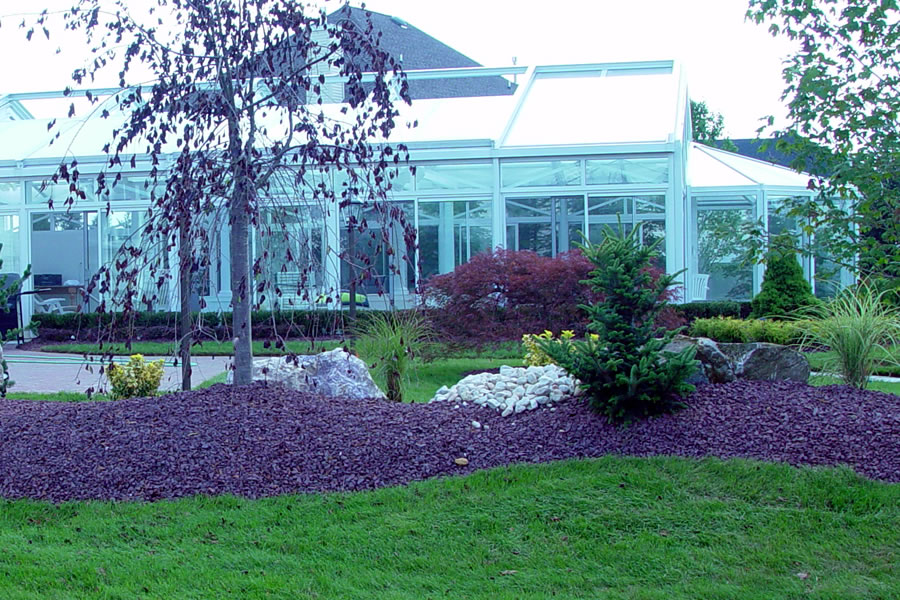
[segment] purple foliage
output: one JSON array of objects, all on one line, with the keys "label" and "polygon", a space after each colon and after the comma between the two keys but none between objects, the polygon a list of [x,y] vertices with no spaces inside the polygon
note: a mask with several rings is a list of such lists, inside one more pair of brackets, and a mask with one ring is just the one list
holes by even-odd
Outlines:
[{"label": "purple foliage", "polygon": [[[55,501],[82,499],[151,500],[199,494],[233,494],[256,497],[298,492],[366,489],[518,462],[535,462],[609,454],[743,457],[799,464],[829,465],[845,463],[869,477],[900,482],[900,397],[839,386],[811,387],[796,382],[738,382],[700,387],[682,411],[619,428],[607,424],[580,402],[561,403],[554,412],[543,408],[504,419],[491,410],[468,405],[455,410],[449,403],[414,405],[377,401],[321,400],[262,384],[236,389],[226,385],[158,398],[103,402],[66,403],[0,400],[0,498],[26,497]],[[469,466],[456,466],[454,458],[467,457]],[[471,420],[477,420],[490,429],[472,429]]]}]

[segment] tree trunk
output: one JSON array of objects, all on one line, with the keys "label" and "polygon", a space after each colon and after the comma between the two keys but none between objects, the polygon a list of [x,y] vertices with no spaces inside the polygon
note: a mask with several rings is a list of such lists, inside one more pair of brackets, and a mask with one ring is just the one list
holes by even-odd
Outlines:
[{"label": "tree trunk", "polygon": [[402,402],[401,375],[397,369],[390,367],[387,371],[386,375],[387,399],[396,402]]},{"label": "tree trunk", "polygon": [[238,176],[230,208],[230,219],[231,229],[230,236],[232,308],[233,312],[234,358],[234,385],[249,385],[252,381],[252,368],[253,358],[252,353],[251,308],[252,286],[250,274],[249,235],[249,189],[242,177]]},{"label": "tree trunk", "polygon": [[192,388],[191,347],[191,335],[193,330],[190,307],[191,285],[191,243],[189,233],[189,223],[183,214],[179,229],[179,240],[180,310],[179,337],[180,341],[179,352],[179,358],[181,362],[181,390],[188,391]]},{"label": "tree trunk", "polygon": [[[356,303],[356,291],[357,287],[355,266],[354,262],[355,258],[355,226],[349,228],[348,233],[349,258],[348,262],[349,282],[348,286],[349,298],[349,311],[348,316],[351,326],[350,328],[352,341],[352,333],[356,325],[357,306]],[[339,302],[338,310],[343,310]],[[343,291],[339,289],[339,294]]]}]

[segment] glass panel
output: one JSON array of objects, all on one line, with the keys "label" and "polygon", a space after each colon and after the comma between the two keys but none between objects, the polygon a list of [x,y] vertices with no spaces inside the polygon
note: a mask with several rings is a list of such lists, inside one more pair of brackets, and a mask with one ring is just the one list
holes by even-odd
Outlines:
[{"label": "glass panel", "polygon": [[752,296],[753,265],[744,260],[749,248],[749,241],[742,233],[743,226],[751,223],[753,218],[753,208],[738,208],[708,209],[701,206],[697,213],[697,256],[698,274],[708,275],[708,288],[704,299],[702,290],[695,290],[699,299],[716,300],[746,300]]},{"label": "glass panel", "polygon": [[768,230],[770,238],[785,232],[793,232],[795,236],[799,234],[799,230],[797,222],[795,218],[785,216],[786,210],[784,206],[785,202],[791,197],[788,196],[768,196]]},{"label": "glass panel", "polygon": [[354,275],[358,280],[358,292],[369,294],[389,294],[402,293],[404,286],[407,291],[415,291],[415,238],[413,224],[414,202],[409,202],[378,203],[378,207],[359,205],[351,205],[342,210],[341,245],[342,254],[341,273],[341,290],[347,290],[351,279],[351,261]]},{"label": "glass panel", "polygon": [[14,205],[21,204],[23,201],[21,190],[23,185],[19,182],[2,182],[0,185],[0,205]]},{"label": "glass panel", "polygon": [[521,107],[505,142],[509,146],[533,146],[664,141],[675,131],[676,119],[674,107],[678,86],[677,78],[671,73],[651,74],[647,71],[635,72],[626,76],[605,77],[593,74],[584,76],[554,77],[540,76],[533,83]]},{"label": "glass panel", "polygon": [[641,197],[635,198],[635,211],[639,220],[643,215],[647,215],[643,218],[648,218],[652,219],[654,215],[665,215],[665,196],[651,196],[649,197]]},{"label": "glass panel", "polygon": [[513,198],[506,199],[507,240],[508,248],[516,250],[528,249],[544,256],[552,256],[569,250],[582,241],[581,233],[584,228],[584,196],[579,196],[565,197]]},{"label": "glass panel", "polygon": [[[630,232],[633,226],[634,219],[633,212],[633,197],[601,197],[593,196],[588,198],[589,224],[589,238],[592,243],[599,244],[604,238],[604,231],[607,226],[626,234]],[[618,228],[621,221],[621,229]]]},{"label": "glass panel", "polygon": [[669,176],[668,159],[664,157],[657,158],[629,158],[590,160],[586,161],[586,168],[587,184],[594,184],[667,183]]},{"label": "glass panel", "polygon": [[655,266],[665,271],[666,265],[666,248],[664,240],[665,236],[665,220],[646,220],[644,221],[639,221],[641,244],[647,246],[657,243],[656,247],[657,257],[654,261]]},{"label": "glass panel", "polygon": [[[365,200],[372,201],[382,198],[375,193],[383,190],[376,187],[368,174],[358,170],[354,170],[357,176],[357,180],[354,184],[354,190],[350,186],[350,173],[346,170],[336,170],[331,173],[334,183],[334,191],[336,198],[352,200],[361,202]],[[389,169],[389,174],[395,175],[390,180],[391,188],[385,195],[389,198],[392,193],[399,192],[410,192],[414,190],[415,183],[408,167]]]},{"label": "glass panel", "polygon": [[17,215],[0,215],[0,257],[3,261],[2,270],[3,273],[17,273],[20,277],[25,266],[20,245],[20,217]]},{"label": "glass panel", "polygon": [[491,200],[482,201],[460,201],[420,202],[418,226],[420,272],[423,278],[439,273],[451,272],[455,267],[468,261],[477,253],[490,250],[492,241],[491,214]]},{"label": "glass panel", "polygon": [[501,163],[501,180],[503,188],[562,186],[580,185],[581,181],[580,161],[545,161],[543,162],[517,162]]},{"label": "glass panel", "polygon": [[[150,201],[152,191],[148,184],[148,180],[144,177],[140,176],[122,177],[121,179],[110,192],[110,190],[100,198],[103,201],[119,202],[117,201]],[[156,189],[156,194],[160,195],[164,193],[165,189],[164,183],[160,183]]]},{"label": "glass panel", "polygon": [[52,299],[60,299],[64,310],[73,311],[81,305],[83,288],[98,269],[99,254],[98,243],[98,212],[60,212],[32,213],[31,260],[34,287],[41,292],[35,296],[34,308],[36,312],[46,311],[44,303]]},{"label": "glass panel", "polygon": [[835,297],[842,287],[841,276],[841,266],[833,260],[833,255],[828,252],[829,245],[840,235],[829,228],[822,228],[817,230],[812,241],[811,250],[814,262],[815,282],[815,296],[821,299],[829,299]]},{"label": "glass panel", "polygon": [[421,191],[436,190],[485,189],[490,189],[493,184],[492,169],[489,163],[481,164],[452,164],[416,166],[416,181],[417,189]]},{"label": "glass panel", "polygon": [[293,206],[278,210],[268,210],[263,213],[260,225],[256,230],[256,257],[261,259],[262,277],[265,287],[263,293],[266,297],[264,305],[270,308],[293,308],[303,303],[315,301],[324,285],[325,240],[325,210],[315,206]]},{"label": "glass panel", "polygon": [[[43,204],[46,205],[52,200],[54,208],[58,210],[64,210],[66,201],[72,193],[69,184],[49,184],[46,186],[39,182],[32,182],[28,184],[30,189],[29,203]],[[81,190],[84,194],[84,199],[78,195],[74,195],[76,203],[80,201],[96,201],[95,191],[93,182],[89,181],[83,181]]]},{"label": "glass panel", "polygon": [[[647,195],[645,196],[592,196],[588,198],[589,222],[589,236],[592,243],[601,243],[605,236],[605,228],[609,227],[625,235],[629,234],[635,226],[640,228],[639,238],[644,245],[665,237],[665,195]],[[661,268],[665,268],[665,245],[662,241],[656,248],[659,254],[658,263]]]},{"label": "glass panel", "polygon": [[[104,295],[111,296],[114,302],[120,302],[130,295],[141,311],[147,308],[143,301],[150,301],[153,307],[159,308],[167,303],[170,285],[177,285],[164,280],[162,288],[157,288],[157,279],[168,266],[168,249],[144,238],[143,226],[146,220],[146,211],[114,211],[102,216],[102,231],[100,243],[100,254],[102,263],[110,269],[109,276],[110,293],[104,294],[99,287],[94,291],[97,301]],[[130,258],[129,269],[139,268],[136,282],[117,281],[120,271],[115,264],[124,258],[119,254],[123,247],[142,247],[143,255],[139,258]],[[135,289],[133,296],[129,289]]]},{"label": "glass panel", "polygon": [[415,182],[409,168],[403,167],[404,168],[392,169],[390,170],[389,175],[391,187],[391,191],[396,192],[409,192],[415,190]]}]

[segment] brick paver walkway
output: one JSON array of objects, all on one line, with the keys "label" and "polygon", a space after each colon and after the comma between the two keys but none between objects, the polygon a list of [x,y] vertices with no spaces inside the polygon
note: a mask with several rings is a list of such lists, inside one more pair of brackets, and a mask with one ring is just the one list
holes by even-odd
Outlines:
[{"label": "brick paver walkway", "polygon": [[[7,362],[11,380],[15,382],[8,392],[35,392],[46,393],[63,391],[74,392],[83,392],[89,388],[108,387],[105,375],[101,375],[99,362],[86,361],[82,355],[17,350],[14,345],[6,345],[3,350]],[[231,361],[231,357],[213,357],[201,356],[192,358],[193,367],[192,380],[193,385],[201,383],[225,371]],[[181,368],[171,366],[171,357],[168,357],[160,390],[180,390]],[[147,360],[156,360],[152,356]]]}]

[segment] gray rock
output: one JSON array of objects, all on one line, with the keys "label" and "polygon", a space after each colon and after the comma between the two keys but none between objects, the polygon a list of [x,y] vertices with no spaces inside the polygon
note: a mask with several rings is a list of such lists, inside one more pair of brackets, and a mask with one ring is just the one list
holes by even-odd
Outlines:
[{"label": "gray rock", "polygon": [[[290,357],[280,357],[254,360],[253,369],[253,380],[275,383],[303,392],[323,397],[337,397],[354,399],[373,398],[386,398],[372,379],[365,362],[355,356],[340,349],[330,351],[307,356],[297,356],[295,360]],[[229,371],[227,378],[228,384],[233,382],[233,372]]]},{"label": "gray rock", "polygon": [[688,382],[693,383],[727,383],[736,379],[759,380],[786,380],[807,381],[810,372],[808,360],[803,354],[789,347],[765,343],[719,343],[707,338],[693,338],[685,336],[678,336],[663,349],[669,352],[678,353],[691,344],[697,348],[696,357],[701,364],[701,369]]},{"label": "gray rock", "polygon": [[736,377],[747,380],[760,380],[767,381],[790,380],[806,382],[811,374],[808,359],[801,353],[789,347],[766,343],[749,343],[747,344],[730,344],[733,348],[723,348],[724,353],[733,359]]}]

